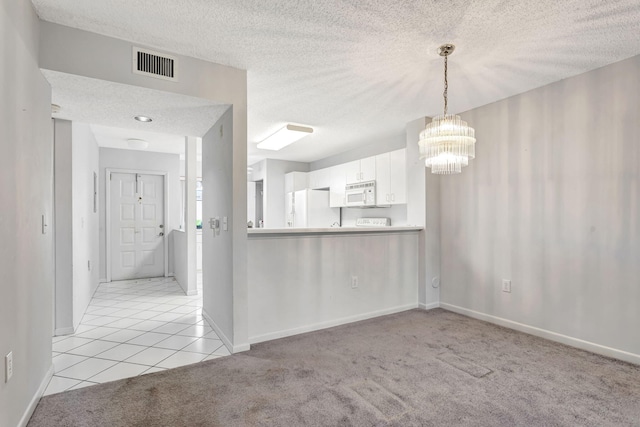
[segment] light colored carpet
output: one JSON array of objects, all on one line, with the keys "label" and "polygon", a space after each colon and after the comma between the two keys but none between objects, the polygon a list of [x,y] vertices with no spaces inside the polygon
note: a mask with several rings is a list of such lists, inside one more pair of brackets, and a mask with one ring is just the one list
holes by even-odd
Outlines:
[{"label": "light colored carpet", "polygon": [[414,310],[325,330],[254,345],[249,352],[176,369],[43,397],[28,426],[32,426],[384,426],[640,426],[640,367],[599,356],[442,310]]}]

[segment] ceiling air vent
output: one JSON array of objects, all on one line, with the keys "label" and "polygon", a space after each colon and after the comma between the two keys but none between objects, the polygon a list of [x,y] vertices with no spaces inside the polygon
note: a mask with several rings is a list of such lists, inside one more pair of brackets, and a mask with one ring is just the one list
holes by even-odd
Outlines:
[{"label": "ceiling air vent", "polygon": [[133,47],[133,73],[144,75],[161,79],[173,81],[178,81],[177,74],[177,61],[175,57],[145,49]]}]

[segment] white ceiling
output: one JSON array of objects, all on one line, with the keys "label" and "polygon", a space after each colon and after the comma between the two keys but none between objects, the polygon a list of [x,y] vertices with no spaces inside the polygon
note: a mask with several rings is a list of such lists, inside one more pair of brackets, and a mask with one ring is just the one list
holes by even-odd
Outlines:
[{"label": "white ceiling", "polygon": [[[213,103],[207,100],[95,79],[48,70],[41,70],[52,87],[52,103],[62,106],[59,112],[52,115],[56,118],[71,120],[90,124],[99,146],[104,147],[130,149],[126,140],[130,138],[144,139],[150,143],[146,150],[173,153],[184,153],[184,136],[202,137],[230,106]],[[142,123],[133,119],[137,115],[146,115],[154,120],[149,123]]]},{"label": "white ceiling", "polygon": [[[216,0],[148,1],[113,0],[97,2],[80,0],[32,0],[39,15],[44,20],[132,41],[169,52],[174,52],[244,69],[248,71],[248,136],[250,162],[264,156],[310,161],[386,138],[404,138],[405,123],[419,117],[439,114],[442,108],[442,59],[437,54],[437,47],[447,41],[458,46],[450,61],[450,111],[460,112],[621,60],[640,53],[640,2],[636,0],[540,0],[536,1],[482,0],[407,0],[403,1],[375,0],[346,1],[342,0],[288,1]],[[276,153],[257,150],[254,145],[286,123],[296,123],[315,127],[314,134]]]}]

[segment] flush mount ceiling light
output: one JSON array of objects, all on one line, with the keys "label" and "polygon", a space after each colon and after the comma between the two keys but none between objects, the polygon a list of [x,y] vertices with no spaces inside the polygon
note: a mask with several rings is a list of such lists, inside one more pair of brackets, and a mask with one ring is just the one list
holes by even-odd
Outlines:
[{"label": "flush mount ceiling light", "polygon": [[148,141],[140,139],[132,138],[128,139],[127,138],[127,143],[130,149],[142,150],[148,148],[149,144]]},{"label": "flush mount ceiling light", "polygon": [[447,57],[453,53],[455,46],[451,44],[446,44],[439,47],[439,54],[444,57],[444,114],[434,117],[421,133],[419,141],[420,157],[425,159],[425,166],[430,167],[433,174],[454,174],[461,173],[463,167],[467,166],[470,159],[475,158],[475,132],[459,115],[447,114],[448,102]]},{"label": "flush mount ceiling light", "polygon": [[276,151],[314,132],[313,129],[309,127],[288,124],[258,144],[256,148]]},{"label": "flush mount ceiling light", "polygon": [[146,116],[138,115],[139,116],[135,116],[134,119],[140,122],[152,122],[152,120],[150,117]]}]

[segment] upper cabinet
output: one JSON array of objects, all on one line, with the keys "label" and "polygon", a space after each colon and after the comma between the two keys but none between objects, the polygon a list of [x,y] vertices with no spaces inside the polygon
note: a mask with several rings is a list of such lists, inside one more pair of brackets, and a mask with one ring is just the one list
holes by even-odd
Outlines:
[{"label": "upper cabinet", "polygon": [[304,172],[299,172],[296,171],[285,174],[285,193],[293,192],[306,189],[308,188],[308,173]]},{"label": "upper cabinet", "polygon": [[324,169],[329,170],[330,180],[331,180],[330,187],[330,207],[341,207],[345,206],[345,200],[346,174],[346,164],[343,164]]},{"label": "upper cabinet", "polygon": [[332,173],[331,168],[325,168],[323,169],[315,170],[308,173],[309,187],[311,189],[321,189],[330,188],[332,180],[331,173]]},{"label": "upper cabinet", "polygon": [[349,184],[361,182],[376,180],[376,156],[370,157],[355,161],[344,164],[345,170],[346,184]]},{"label": "upper cabinet", "polygon": [[290,172],[285,175],[285,193],[306,189],[330,189],[330,207],[345,207],[345,187],[349,184],[376,180],[376,200],[378,205],[385,206],[407,203],[406,154],[406,148],[371,157],[309,172]]},{"label": "upper cabinet", "polygon": [[406,148],[375,156],[376,184],[376,199],[378,205],[383,205],[406,204],[407,200],[406,189],[407,185],[406,176]]}]

